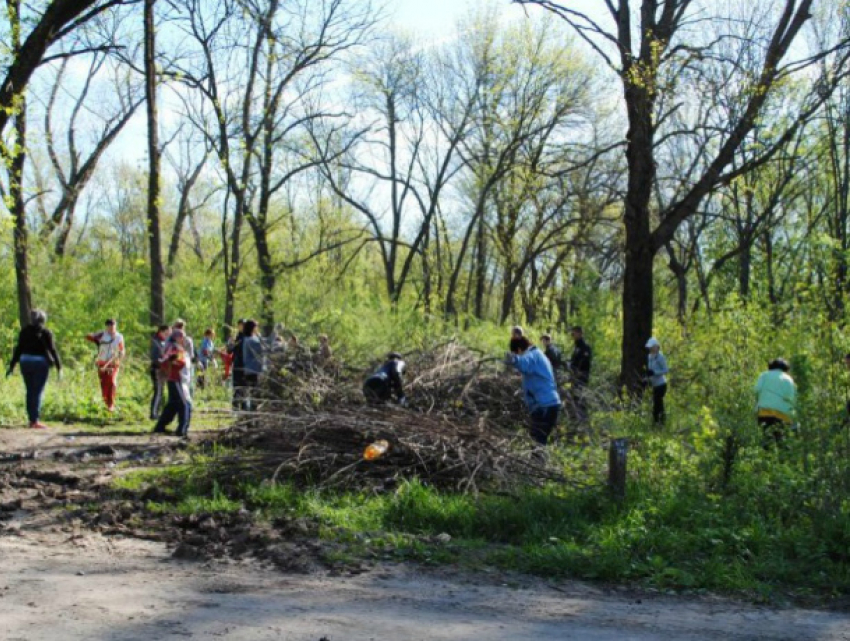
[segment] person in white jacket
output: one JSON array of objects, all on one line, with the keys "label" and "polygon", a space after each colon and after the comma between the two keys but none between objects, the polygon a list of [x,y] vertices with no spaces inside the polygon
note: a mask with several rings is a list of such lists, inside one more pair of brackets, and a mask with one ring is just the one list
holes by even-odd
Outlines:
[{"label": "person in white jacket", "polygon": [[669,372],[668,364],[664,355],[661,351],[660,342],[654,337],[650,337],[645,346],[649,352],[647,360],[647,380],[652,389],[653,401],[653,420],[655,424],[663,425],[665,418],[664,398],[667,392],[667,381],[666,377]]}]

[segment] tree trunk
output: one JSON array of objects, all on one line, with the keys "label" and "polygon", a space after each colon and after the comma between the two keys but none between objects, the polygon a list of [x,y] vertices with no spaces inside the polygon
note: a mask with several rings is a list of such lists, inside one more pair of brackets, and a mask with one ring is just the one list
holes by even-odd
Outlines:
[{"label": "tree trunk", "polygon": [[654,157],[653,96],[647,87],[639,83],[627,83],[625,94],[629,123],[626,154],[628,166],[628,182],[625,200],[624,220],[626,233],[625,246],[625,265],[623,295],[623,337],[620,378],[622,383],[631,394],[638,394],[643,390],[642,377],[646,359],[644,344],[652,334],[653,316],[653,260],[656,251],[650,233],[650,200],[656,172]]},{"label": "tree trunk", "polygon": [[158,124],[156,94],[155,40],[154,7],[156,0],[144,0],[144,37],[145,43],[144,52],[148,137],[149,169],[147,215],[150,256],[150,299],[149,322],[153,327],[164,322],[164,273],[161,252],[160,211],[160,153],[158,139]]},{"label": "tree trunk", "polygon": [[[28,268],[28,235],[23,187],[24,168],[26,159],[26,102],[24,93],[22,89],[15,99],[15,113],[14,118],[15,142],[9,162],[9,193],[11,200],[11,212],[14,222],[14,251],[19,320],[22,328],[29,324],[32,301]],[[20,32],[21,28],[20,0],[7,0],[7,8],[11,25],[13,51],[16,58],[21,52]]]},{"label": "tree trunk", "polygon": [[19,318],[22,329],[29,324],[32,301],[28,268],[28,233],[26,220],[25,203],[23,192],[23,175],[26,156],[26,105],[22,96],[18,106],[19,112],[15,115],[14,126],[16,138],[14,155],[11,164],[11,175],[9,184],[12,203],[12,215],[15,223],[14,232],[14,249]]},{"label": "tree trunk", "polygon": [[748,237],[739,257],[739,295],[742,300],[745,301],[750,297],[751,273],[752,249],[752,245]]}]

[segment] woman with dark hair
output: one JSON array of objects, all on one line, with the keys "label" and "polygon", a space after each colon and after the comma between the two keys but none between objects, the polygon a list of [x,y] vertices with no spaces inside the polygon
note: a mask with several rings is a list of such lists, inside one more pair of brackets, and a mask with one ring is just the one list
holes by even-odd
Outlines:
[{"label": "woman with dark hair", "polygon": [[561,403],[551,363],[525,336],[511,338],[508,360],[522,375],[522,385],[526,404],[530,412],[531,423],[530,435],[535,442],[541,445],[546,445],[549,437],[557,423]]},{"label": "woman with dark hair", "polygon": [[50,366],[55,366],[57,374],[61,374],[61,363],[56,349],[52,332],[45,327],[47,316],[42,310],[32,310],[30,315],[31,323],[21,330],[6,375],[10,376],[18,363],[26,386],[26,405],[30,428],[43,429],[47,427],[39,421],[43,394],[48,379]]},{"label": "woman with dark hair", "polygon": [[796,411],[796,386],[793,378],[789,375],[790,369],[789,363],[780,357],[771,361],[768,365],[768,369],[759,376],[755,388],[757,399],[756,411],[758,424],[763,429],[765,449],[770,444],[771,438],[779,447],[784,437],[786,428],[793,423]]}]

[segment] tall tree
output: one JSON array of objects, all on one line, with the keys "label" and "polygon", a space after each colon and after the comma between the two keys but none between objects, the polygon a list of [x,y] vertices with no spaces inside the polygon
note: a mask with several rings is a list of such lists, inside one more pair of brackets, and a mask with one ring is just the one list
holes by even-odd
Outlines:
[{"label": "tall tree", "polygon": [[[672,239],[680,224],[697,211],[700,202],[720,184],[725,184],[771,158],[819,106],[822,98],[814,93],[773,144],[744,165],[729,169],[737,149],[748,139],[776,85],[821,56],[803,60],[785,60],[809,17],[815,0],[782,0],[775,9],[753,5],[748,16],[731,15],[729,6],[691,0],[642,0],[638,9],[634,0],[605,0],[599,4],[609,25],[589,13],[560,2],[545,0],[513,0],[520,5],[537,5],[559,16],[584,39],[620,79],[627,117],[626,154],[628,173],[623,216],[626,231],[623,300],[623,338],[621,362],[621,381],[631,392],[639,392],[645,356],[644,343],[653,331],[653,264],[656,253]],[[704,66],[718,65],[730,68],[734,61],[717,50],[731,41],[760,53],[760,64],[755,76],[729,78],[741,84],[741,101],[733,119],[716,134],[717,143],[710,148],[697,150],[706,156],[693,164],[697,170],[684,190],[657,214],[657,224],[653,225],[652,195],[657,176],[660,147],[666,140],[664,122],[687,101],[674,99],[685,87],[678,79]],[[726,32],[708,42],[703,34],[707,21],[725,25]],[[840,74],[835,74],[827,81],[833,88]],[[846,47],[846,41],[838,41],[830,47]]]},{"label": "tall tree", "polygon": [[156,0],[144,0],[144,60],[147,127],[148,131],[147,140],[149,164],[147,207],[147,216],[150,270],[150,298],[149,321],[152,326],[160,325],[164,319],[164,286],[165,272],[162,259],[160,223],[160,204],[161,196],[160,161],[161,153],[158,136],[157,91],[156,30],[154,11]]},{"label": "tall tree", "polygon": [[[12,146],[2,145],[2,157],[8,168],[8,193],[7,205],[14,221],[14,253],[19,319],[22,327],[27,326],[32,306],[32,298],[29,278],[28,257],[28,232],[26,218],[26,207],[23,184],[24,178],[24,169],[27,155],[26,122],[27,113],[25,93],[20,93],[12,106],[15,111],[14,120],[14,136]],[[20,0],[7,0],[6,7],[12,38],[11,42],[13,55],[17,58],[21,53],[21,35],[22,21]]]}]

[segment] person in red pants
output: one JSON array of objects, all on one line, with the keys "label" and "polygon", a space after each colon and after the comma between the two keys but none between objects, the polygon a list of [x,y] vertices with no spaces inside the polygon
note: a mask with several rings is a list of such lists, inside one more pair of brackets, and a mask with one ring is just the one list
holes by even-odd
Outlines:
[{"label": "person in red pants", "polygon": [[115,408],[115,399],[117,387],[117,378],[121,362],[125,354],[124,338],[117,330],[117,324],[115,320],[110,318],[105,321],[105,327],[103,331],[93,333],[86,336],[86,340],[98,344],[98,351],[96,361],[103,399],[109,412],[113,412]]}]

